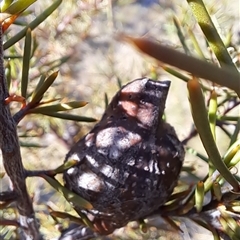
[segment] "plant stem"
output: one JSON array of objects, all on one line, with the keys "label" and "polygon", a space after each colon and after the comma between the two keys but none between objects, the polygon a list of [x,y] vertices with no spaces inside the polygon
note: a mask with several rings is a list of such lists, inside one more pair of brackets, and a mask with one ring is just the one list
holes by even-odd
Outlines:
[{"label": "plant stem", "polygon": [[2,37],[2,29],[0,26],[0,117],[0,147],[2,151],[2,155],[4,167],[6,171],[12,182],[13,188],[17,195],[17,207],[20,215],[19,220],[20,227],[23,232],[24,239],[42,239],[39,231],[37,222],[35,218],[32,203],[28,194],[26,185],[25,180],[25,170],[23,166],[20,151],[20,147],[19,145],[15,122],[11,114],[9,106],[5,104],[5,100],[9,94],[7,89],[7,85],[4,72],[3,52]]}]

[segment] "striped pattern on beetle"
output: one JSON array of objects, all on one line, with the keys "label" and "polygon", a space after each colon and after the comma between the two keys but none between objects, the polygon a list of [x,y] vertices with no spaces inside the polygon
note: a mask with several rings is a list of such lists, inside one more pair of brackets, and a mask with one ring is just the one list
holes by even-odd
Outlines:
[{"label": "striped pattern on beetle", "polygon": [[89,211],[75,207],[76,211],[87,213],[93,224],[94,230],[101,234],[108,234],[134,220],[141,219],[150,215],[167,201],[177,183],[184,157],[184,149],[173,128],[167,123],[162,120],[164,110],[170,84],[170,81],[156,81],[146,78],[141,78],[133,81],[122,87],[116,94],[107,108],[101,119],[90,132],[76,143],[68,153],[65,162],[69,159],[75,159],[79,161],[77,165],[71,168],[64,173],[65,186],[87,200],[93,205],[94,209]]}]

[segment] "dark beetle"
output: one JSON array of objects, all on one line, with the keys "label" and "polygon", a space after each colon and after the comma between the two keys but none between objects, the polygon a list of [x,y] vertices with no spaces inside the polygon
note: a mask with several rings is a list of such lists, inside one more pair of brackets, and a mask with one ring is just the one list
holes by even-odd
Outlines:
[{"label": "dark beetle", "polygon": [[77,165],[71,168],[64,173],[64,178],[66,187],[90,202],[94,208],[93,210],[86,210],[75,207],[77,212],[87,213],[93,224],[94,230],[101,234],[108,234],[134,220],[142,219],[148,216],[165,203],[171,194],[177,183],[184,157],[184,150],[173,128],[167,123],[162,120],[166,100],[171,81],[154,81],[147,78],[141,78],[133,81],[122,87],[117,93],[112,100],[99,123],[84,137],[75,144],[67,155],[66,160],[75,159],[79,161]]}]

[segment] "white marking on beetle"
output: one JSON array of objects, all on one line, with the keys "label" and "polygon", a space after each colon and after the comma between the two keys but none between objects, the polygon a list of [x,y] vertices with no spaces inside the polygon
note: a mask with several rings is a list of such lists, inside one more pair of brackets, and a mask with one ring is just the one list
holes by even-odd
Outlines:
[{"label": "white marking on beetle", "polygon": [[[77,154],[75,153],[71,155],[68,159],[68,160],[72,160],[79,161],[80,163],[81,160]],[[74,167],[73,167],[67,170],[68,175],[69,174],[73,174],[78,170]]]},{"label": "white marking on beetle", "polygon": [[158,162],[155,162],[154,166],[155,168],[155,172],[156,174],[160,174],[160,170],[158,166]]},{"label": "white marking on beetle", "polygon": [[124,172],[124,178],[127,179],[128,178],[130,174],[128,172]]},{"label": "white marking on beetle", "polygon": [[153,170],[153,165],[154,163],[152,159],[151,159],[148,166],[149,166],[149,170],[152,174]]},{"label": "white marking on beetle", "polygon": [[80,187],[84,189],[91,190],[96,192],[100,192],[103,186],[102,186],[101,182],[102,182],[100,178],[95,174],[91,172],[86,172],[82,174],[81,174],[78,179],[78,187]]},{"label": "white marking on beetle", "polygon": [[76,171],[77,173],[77,169],[75,168],[71,168],[67,170],[67,174],[69,174],[70,175],[75,173]]},{"label": "white marking on beetle", "polygon": [[113,145],[110,149],[109,152],[109,157],[112,159],[118,159],[122,154],[121,150],[120,152],[118,148],[118,147]]},{"label": "white marking on beetle", "polygon": [[77,154],[76,153],[72,154],[69,158],[68,156],[68,160],[72,160],[81,161],[81,160]]},{"label": "white marking on beetle", "polygon": [[107,181],[107,182],[104,183],[106,184],[108,189],[114,189],[116,187],[114,185]]},{"label": "white marking on beetle", "polygon": [[90,155],[86,155],[86,158],[91,165],[95,167],[99,167],[99,163],[92,157]]},{"label": "white marking on beetle", "polygon": [[108,150],[103,148],[98,148],[98,150],[97,151],[101,154],[107,156],[108,154]]},{"label": "white marking on beetle", "polygon": [[[140,135],[119,127],[112,127],[110,128],[104,129],[100,131],[97,135],[96,140],[96,145],[98,149],[98,150],[101,154],[105,155],[109,154],[109,157],[113,159],[117,159],[121,157],[125,151],[131,147],[131,144],[136,144],[141,140],[141,136]],[[107,152],[104,148],[108,149]]]},{"label": "white marking on beetle", "polygon": [[132,188],[134,188],[137,184],[135,181],[132,185]]},{"label": "white marking on beetle", "polygon": [[145,166],[144,169],[145,171],[149,171],[149,167],[147,166]]},{"label": "white marking on beetle", "polygon": [[102,172],[105,176],[110,177],[111,176],[113,172],[113,168],[110,166],[105,164],[105,165],[101,167],[101,174]]},{"label": "white marking on beetle", "polygon": [[127,162],[127,165],[134,166],[135,164],[135,160],[136,159],[132,158]]},{"label": "white marking on beetle", "polygon": [[89,147],[93,145],[93,141],[92,136],[93,138],[93,133],[89,134],[87,134],[85,138],[85,144],[88,148]]},{"label": "white marking on beetle", "polygon": [[173,157],[174,158],[176,158],[178,156],[178,152],[177,151]]},{"label": "white marking on beetle", "polygon": [[151,180],[147,178],[145,180],[146,184],[152,183],[151,182]]}]

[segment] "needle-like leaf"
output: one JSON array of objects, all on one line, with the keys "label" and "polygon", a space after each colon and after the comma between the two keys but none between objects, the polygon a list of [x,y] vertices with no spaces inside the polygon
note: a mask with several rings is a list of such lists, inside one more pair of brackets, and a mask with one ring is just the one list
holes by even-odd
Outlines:
[{"label": "needle-like leaf", "polygon": [[239,192],[240,190],[239,183],[234,177],[228,169],[225,164],[222,160],[211,132],[208,120],[204,99],[202,92],[201,87],[197,79],[194,78],[188,82],[188,86],[190,102],[193,117],[195,125],[197,129],[203,145],[208,155],[214,166],[229,183],[233,186],[234,191]]},{"label": "needle-like leaf", "polygon": [[46,113],[50,113],[50,114],[55,112],[71,110],[74,109],[83,107],[88,103],[85,101],[72,101],[74,102],[62,103],[54,104],[50,105],[37,107],[30,110],[29,111],[28,113],[39,113],[43,114]]},{"label": "needle-like leaf", "polygon": [[32,95],[32,98],[30,103],[31,105],[35,105],[35,104],[39,103],[42,98],[44,94],[53,83],[57,77],[58,73],[59,72],[53,72],[44,82],[44,76],[41,77],[39,82],[35,90]]},{"label": "needle-like leaf", "polygon": [[[22,12],[31,5],[38,0],[17,0],[19,1],[14,1],[13,3],[6,7],[6,4],[5,6],[1,8],[2,12],[8,13],[14,15],[14,14],[18,14]],[[11,0],[10,2],[12,2]]]},{"label": "needle-like leaf", "polygon": [[21,85],[21,94],[25,99],[27,95],[28,80],[29,76],[30,62],[31,54],[32,38],[31,33],[31,29],[28,29],[26,33],[24,49],[23,60],[22,74]]},{"label": "needle-like leaf", "polygon": [[21,39],[26,35],[27,29],[31,28],[30,29],[32,30],[36,28],[39,25],[49,16],[50,16],[53,11],[61,4],[62,0],[57,0],[49,7],[37,17],[29,24],[23,29],[21,31],[11,38],[6,42],[3,45],[4,50],[8,49],[10,47],[20,40]]},{"label": "needle-like leaf", "polygon": [[134,45],[140,50],[154,58],[160,61],[178,68],[188,72],[198,77],[202,78],[207,79],[215,83],[220,85],[225,86],[233,90],[240,96],[240,74],[237,72],[232,70],[230,67],[224,66],[220,68],[204,60],[198,59],[196,58],[177,51],[173,49],[153,41],[146,38],[135,38],[128,36],[124,35],[120,35],[119,38],[121,40],[128,41]]},{"label": "needle-like leaf", "polygon": [[41,177],[45,179],[50,185],[64,196],[68,201],[73,203],[75,206],[79,206],[80,208],[91,209],[93,208],[91,204],[87,201],[76,194],[72,192],[63,186],[54,178],[50,177],[46,175],[42,175]]},{"label": "needle-like leaf", "polygon": [[202,0],[187,0],[197,21],[209,43],[210,46],[219,61],[220,65],[223,67],[227,65],[231,68],[232,71],[238,73],[238,71],[231,58],[224,44],[217,31],[205,6],[205,5]]},{"label": "needle-like leaf", "polygon": [[41,113],[44,115],[57,118],[68,120],[83,122],[96,122],[97,120],[97,119],[89,117],[75,115],[66,113],[52,112],[53,113],[47,112],[43,112],[45,113]]}]

